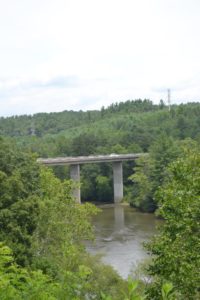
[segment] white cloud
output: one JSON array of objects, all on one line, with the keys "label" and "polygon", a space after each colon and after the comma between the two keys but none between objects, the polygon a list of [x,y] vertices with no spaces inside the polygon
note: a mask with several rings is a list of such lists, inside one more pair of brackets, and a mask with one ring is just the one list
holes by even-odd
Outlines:
[{"label": "white cloud", "polygon": [[[9,0],[5,1],[0,0],[1,7],[0,14],[0,46],[1,50],[0,63],[0,115],[7,115],[38,112],[43,111],[56,111],[68,109],[90,109],[108,105],[114,101],[121,101],[137,98],[150,98],[155,101],[166,97],[165,89],[172,88],[172,101],[200,101],[200,42],[199,38],[200,18],[200,0],[100,0],[45,0],[41,1],[37,0]],[[66,84],[70,78],[75,80],[73,86]]]}]

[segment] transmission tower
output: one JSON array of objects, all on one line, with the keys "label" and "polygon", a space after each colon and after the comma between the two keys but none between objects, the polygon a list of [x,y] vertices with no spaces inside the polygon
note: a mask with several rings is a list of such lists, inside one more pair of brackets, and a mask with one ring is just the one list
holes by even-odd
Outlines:
[{"label": "transmission tower", "polygon": [[168,106],[170,112],[171,109],[171,90],[169,89],[167,90],[168,100]]}]

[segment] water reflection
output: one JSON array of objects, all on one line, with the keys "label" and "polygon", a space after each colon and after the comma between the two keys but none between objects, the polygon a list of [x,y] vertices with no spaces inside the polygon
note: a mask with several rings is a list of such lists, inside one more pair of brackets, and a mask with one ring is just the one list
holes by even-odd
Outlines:
[{"label": "water reflection", "polygon": [[156,223],[160,222],[151,214],[144,214],[136,211],[132,208],[128,206],[114,205],[101,207],[102,211],[94,218],[93,223],[95,227],[96,243],[87,245],[88,251],[94,254],[101,253],[103,256],[103,261],[111,265],[125,278],[127,277],[131,269],[135,269],[137,266],[147,255],[142,246],[143,242],[148,240],[155,232]]},{"label": "water reflection", "polygon": [[116,205],[115,207],[114,205],[114,220],[115,230],[118,231],[123,230],[125,225],[124,222],[124,207],[120,205]]}]

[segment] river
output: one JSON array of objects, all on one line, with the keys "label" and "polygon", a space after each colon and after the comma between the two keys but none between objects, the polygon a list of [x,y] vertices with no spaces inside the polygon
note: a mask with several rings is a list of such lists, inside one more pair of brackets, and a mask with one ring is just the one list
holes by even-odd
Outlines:
[{"label": "river", "polygon": [[119,205],[103,205],[100,207],[102,211],[93,219],[93,224],[95,228],[95,234],[96,238],[95,243],[89,243],[87,246],[88,251],[92,254],[102,254],[102,261],[113,266],[116,271],[124,278],[127,278],[130,272],[135,270],[140,262],[149,257],[143,248],[143,242],[148,241],[150,238],[156,231],[156,226],[160,221],[156,219],[153,214],[141,213],[137,211],[129,206]]}]

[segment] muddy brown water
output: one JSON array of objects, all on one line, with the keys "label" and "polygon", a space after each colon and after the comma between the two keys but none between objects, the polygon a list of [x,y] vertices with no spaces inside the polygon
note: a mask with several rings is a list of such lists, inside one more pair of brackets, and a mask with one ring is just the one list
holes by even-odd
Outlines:
[{"label": "muddy brown water", "polygon": [[96,239],[94,243],[87,244],[87,249],[90,254],[102,254],[102,261],[113,266],[116,271],[124,278],[127,278],[131,271],[134,272],[139,263],[143,262],[148,256],[143,247],[143,243],[149,240],[156,232],[156,227],[161,221],[156,218],[153,214],[143,213],[137,211],[129,206],[119,205],[100,205],[101,211],[93,220],[93,224],[95,228],[95,233]]}]

